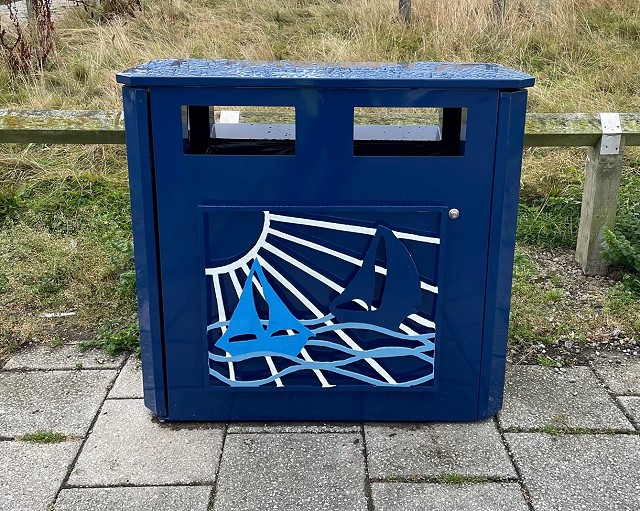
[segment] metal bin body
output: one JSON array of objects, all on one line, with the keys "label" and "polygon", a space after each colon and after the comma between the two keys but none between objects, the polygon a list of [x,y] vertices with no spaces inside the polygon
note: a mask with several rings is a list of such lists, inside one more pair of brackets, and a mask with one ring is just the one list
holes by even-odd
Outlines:
[{"label": "metal bin body", "polygon": [[[496,414],[502,402],[518,194],[527,92],[533,77],[492,64],[339,65],[186,60],[150,62],[117,75],[123,87],[141,334],[145,404],[163,420],[476,420]],[[244,107],[254,111],[284,108],[293,113],[293,122],[220,123],[215,114]],[[387,110],[406,112],[412,125],[367,124],[366,118]],[[424,111],[437,112],[435,126],[427,127],[421,116]],[[354,115],[365,118],[365,124],[354,124]]]}]

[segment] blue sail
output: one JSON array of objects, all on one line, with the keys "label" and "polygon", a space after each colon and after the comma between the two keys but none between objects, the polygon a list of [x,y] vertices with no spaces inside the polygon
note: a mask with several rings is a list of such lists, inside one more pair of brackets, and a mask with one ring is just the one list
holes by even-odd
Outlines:
[{"label": "blue sail", "polygon": [[[421,303],[421,295],[420,278],[414,262],[409,252],[404,245],[391,230],[383,226],[378,226],[376,233],[365,255],[362,266],[340,295],[334,298],[330,304],[330,309],[340,323],[359,323],[376,325],[395,331],[410,313],[414,313]],[[380,276],[381,284],[376,283],[376,256],[379,251],[383,251],[386,262],[386,274]]]},{"label": "blue sail", "polygon": [[[238,303],[230,319],[227,329],[215,345],[233,356],[261,352],[294,356],[298,355],[313,333],[292,314],[268,282],[257,259],[255,259],[250,272],[246,280]],[[257,312],[252,284],[255,276],[262,287],[263,295],[269,309],[269,317],[267,322],[263,325]]]}]

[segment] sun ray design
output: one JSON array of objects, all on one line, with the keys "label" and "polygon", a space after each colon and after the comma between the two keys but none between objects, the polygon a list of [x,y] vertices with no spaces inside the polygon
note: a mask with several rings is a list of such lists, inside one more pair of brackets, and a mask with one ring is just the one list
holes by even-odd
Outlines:
[{"label": "sun ray design", "polygon": [[[218,316],[221,321],[226,321],[226,313],[222,299],[221,287],[220,286],[220,281],[217,275],[213,277],[213,283],[214,291],[216,298]],[[235,374],[234,367],[232,362],[228,362],[229,379],[233,381],[235,378]],[[221,327],[222,333],[226,332],[226,326]],[[225,356],[229,359],[230,354],[225,352]]]},{"label": "sun ray design", "polygon": [[[436,321],[435,312],[439,290],[436,267],[426,278],[416,273],[415,281],[405,278],[404,282],[414,282],[417,290],[408,298],[397,298],[417,306],[393,320],[384,319],[395,306],[394,300],[374,303],[357,295],[370,284],[355,283],[359,274],[369,272],[386,282],[398,278],[397,261],[404,261],[411,275],[411,256],[400,240],[432,248],[425,249],[437,254],[440,246],[440,235],[385,227],[361,221],[353,222],[315,214],[308,217],[264,211],[262,231],[254,245],[231,263],[204,268],[212,283],[217,321],[208,324],[210,369],[211,382],[247,387],[271,384],[276,386],[295,385],[310,385],[312,380],[299,378],[299,371],[311,371],[322,387],[350,384],[364,384],[401,387],[426,384],[434,380]],[[225,307],[225,302],[240,298],[255,288],[267,306],[258,320],[257,333],[231,337],[235,317]],[[291,326],[270,335],[280,335],[279,345],[267,341],[271,320],[263,315],[272,313],[268,297],[298,302],[304,309],[296,309],[304,318],[295,320],[301,327]],[[299,339],[303,330],[311,335],[297,351],[286,354],[273,346],[287,345],[287,339]],[[229,352],[215,345],[223,339],[255,342],[256,349],[237,351],[242,343],[223,344]],[[375,249],[381,242],[385,250],[400,250],[390,261],[379,260]],[[320,283],[321,296],[309,295],[307,286],[298,279]],[[355,246],[369,246],[366,254],[342,244],[345,239],[359,239]],[[393,361],[411,359],[408,371]],[[218,370],[216,364],[227,364],[228,376]],[[333,270],[324,271],[323,256]],[[240,367],[248,363],[252,364],[247,374]],[[259,358],[265,371],[260,377]],[[342,264],[342,269],[335,273],[335,264]],[[245,277],[244,287],[237,272]],[[282,303],[276,309],[287,306]]]},{"label": "sun ray design", "polygon": [[274,247],[268,243],[264,243],[265,250],[272,253],[287,262],[297,267],[332,289],[340,293],[344,291],[344,288],[330,279],[289,255]]},{"label": "sun ray design", "polygon": [[[362,266],[363,262],[362,260],[344,253],[298,237],[278,230],[270,227],[268,233],[269,234],[317,251],[324,253],[353,264],[357,266]],[[438,288],[421,280],[420,284],[422,289],[437,294],[438,292]],[[386,269],[378,265],[375,265],[375,271],[383,275],[387,273]]]},{"label": "sun ray design", "polygon": [[[317,220],[269,213],[269,220],[302,225],[318,227],[334,230],[365,234],[372,236],[376,235],[376,228],[364,227],[352,224],[347,224],[335,222],[321,221]],[[404,239],[435,244],[440,244],[440,239],[435,237],[431,237],[405,232],[393,230],[393,234],[399,239]]]}]

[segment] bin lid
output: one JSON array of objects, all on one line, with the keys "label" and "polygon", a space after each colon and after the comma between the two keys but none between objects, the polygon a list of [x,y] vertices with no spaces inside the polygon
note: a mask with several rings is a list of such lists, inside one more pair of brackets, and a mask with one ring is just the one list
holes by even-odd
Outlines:
[{"label": "bin lid", "polygon": [[534,85],[534,76],[493,63],[454,63],[432,62],[400,63],[324,63],[281,61],[262,62],[256,61],[173,59],[150,61],[117,74],[117,81],[123,84],[137,86],[237,86],[264,87],[342,87],[346,88],[361,87],[418,87],[472,89],[517,89]]}]

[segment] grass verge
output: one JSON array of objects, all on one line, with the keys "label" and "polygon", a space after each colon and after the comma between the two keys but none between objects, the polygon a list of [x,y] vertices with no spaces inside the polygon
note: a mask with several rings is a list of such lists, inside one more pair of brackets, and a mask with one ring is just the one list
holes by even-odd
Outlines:
[{"label": "grass verge", "polygon": [[[6,146],[2,148],[0,171],[0,227],[0,358],[24,342],[31,340],[78,340],[94,338],[98,330],[117,332],[135,323],[135,281],[124,148],[85,147],[69,149],[64,146]],[[74,312],[72,316],[46,317],[50,313]]]},{"label": "grass verge", "polygon": [[[57,50],[48,68],[31,76],[14,77],[0,68],[0,105],[6,108],[50,108],[105,109],[120,108],[120,90],[114,80],[115,72],[152,58],[229,58],[267,60],[292,59],[328,61],[494,61],[535,74],[538,84],[531,90],[529,108],[533,111],[640,111],[638,52],[640,48],[640,4],[632,0],[613,0],[604,6],[593,0],[553,1],[549,18],[541,19],[534,2],[510,1],[504,23],[496,24],[491,15],[492,0],[413,1],[413,23],[407,27],[397,19],[397,3],[385,0],[143,0],[141,11],[132,16],[92,18],[81,9],[70,9],[57,23]],[[124,148],[26,145],[4,145],[0,147],[0,360],[25,341],[83,340],[111,351],[136,348],[135,289]],[[533,149],[525,152],[520,204],[511,325],[512,344],[605,338],[611,331],[625,331],[630,336],[640,337],[640,287],[628,261],[620,257],[614,262],[628,266],[617,273],[616,282],[580,278],[569,263],[555,265],[553,252],[574,247],[579,219],[585,150]],[[626,240],[640,254],[640,151],[628,147],[615,237]],[[43,314],[53,312],[76,312],[72,317],[46,318]],[[550,256],[537,257],[542,250]]]}]

